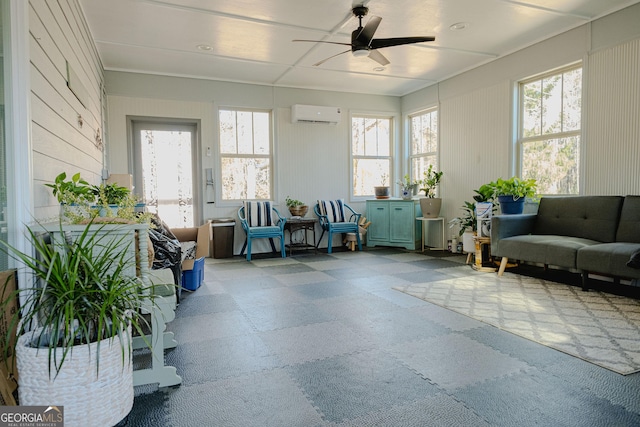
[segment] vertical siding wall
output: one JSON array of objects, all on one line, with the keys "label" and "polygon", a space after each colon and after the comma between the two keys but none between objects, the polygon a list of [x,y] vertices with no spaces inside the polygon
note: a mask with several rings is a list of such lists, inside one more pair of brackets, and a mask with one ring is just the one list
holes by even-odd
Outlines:
[{"label": "vertical siding wall", "polygon": [[[96,140],[96,133],[103,134],[102,123],[101,93],[104,79],[102,66],[80,7],[77,0],[34,0],[30,2],[29,16],[31,68],[30,72],[31,94],[31,133],[33,149],[33,169],[35,218],[41,220],[56,216],[59,212],[57,201],[43,184],[54,180],[55,176],[64,171],[69,175],[79,171],[90,183],[99,183],[103,161],[102,147]],[[75,71],[88,96],[84,107],[67,86],[67,60]],[[84,125],[79,125],[79,115]]]},{"label": "vertical siding wall", "polygon": [[441,185],[443,204],[441,215],[449,219],[461,214],[462,201],[472,201],[473,191],[483,184],[494,180],[498,177],[507,177],[510,173],[511,156],[510,141],[510,86],[507,81],[496,85],[481,89],[459,96],[441,101],[440,112],[440,165],[444,173]]},{"label": "vertical siding wall", "polygon": [[586,85],[585,119],[584,158],[584,194],[640,194],[640,180],[637,175],[640,170],[640,40],[635,40],[616,46],[600,50],[589,55],[586,65],[587,74]]}]

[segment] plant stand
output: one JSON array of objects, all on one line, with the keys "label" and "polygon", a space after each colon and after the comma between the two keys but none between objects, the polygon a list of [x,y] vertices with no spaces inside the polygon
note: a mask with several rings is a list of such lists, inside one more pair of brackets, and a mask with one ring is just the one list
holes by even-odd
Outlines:
[{"label": "plant stand", "polygon": [[484,272],[495,272],[496,270],[495,266],[491,266],[491,262],[490,247],[491,241],[490,237],[474,236],[475,248],[475,262],[472,266],[473,270]]}]

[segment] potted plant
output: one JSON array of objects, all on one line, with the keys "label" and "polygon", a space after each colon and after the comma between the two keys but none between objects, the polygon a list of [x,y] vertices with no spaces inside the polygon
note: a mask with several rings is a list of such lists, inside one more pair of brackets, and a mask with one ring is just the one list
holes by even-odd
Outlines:
[{"label": "potted plant", "polygon": [[401,190],[402,198],[409,201],[412,197],[414,192],[418,186],[418,181],[411,181],[409,174],[405,174],[402,180],[396,182],[401,186]]},{"label": "potted plant", "polygon": [[[7,338],[3,343],[5,356],[15,354],[18,377],[19,404],[24,405],[64,405],[66,425],[114,425],[128,415],[133,403],[132,330],[144,336],[143,327],[146,323],[139,310],[143,298],[149,301],[149,291],[136,276],[135,248],[130,250],[131,242],[126,236],[132,235],[103,231],[104,225],[95,225],[90,221],[81,231],[72,237],[53,239],[50,243],[45,241],[41,230],[27,227],[27,236],[34,252],[25,253],[0,240],[0,249],[28,269],[31,284],[24,285],[10,293],[3,292],[3,307],[19,299],[23,308],[9,317],[10,330],[17,326],[17,339],[13,345]],[[58,236],[66,236],[61,222]]]},{"label": "potted plant", "polygon": [[420,199],[420,204],[423,217],[432,218],[438,217],[441,209],[442,198],[435,198],[437,187],[442,179],[443,173],[442,171],[438,172],[434,171],[433,165],[429,165],[428,169],[424,173],[424,178],[419,183],[421,192],[423,190],[426,196]]},{"label": "potted plant", "polygon": [[497,180],[485,185],[484,189],[492,192],[493,197],[497,198],[503,214],[520,214],[523,212],[525,199],[536,197],[537,183],[535,179],[521,179],[515,176],[508,179],[497,178]]},{"label": "potted plant", "polygon": [[308,210],[308,206],[303,202],[299,200],[293,199],[287,196],[285,201],[288,208],[292,216],[296,216],[303,217],[305,216]]},{"label": "potted plant", "polygon": [[112,217],[117,216],[119,207],[124,207],[128,204],[130,204],[130,199],[132,195],[129,189],[114,183],[104,184],[96,185],[91,187],[92,192],[94,195],[99,212],[97,213],[102,217]]},{"label": "potted plant", "polygon": [[93,186],[83,179],[79,172],[75,174],[68,181],[66,172],[62,172],[55,178],[54,183],[43,184],[52,189],[53,194],[57,199],[61,206],[61,215],[67,222],[77,222],[89,216],[90,216],[90,208],[95,200],[95,195],[93,190]]},{"label": "potted plant", "polygon": [[375,186],[374,188],[374,192],[376,199],[388,199],[390,196],[390,190],[388,185],[387,184],[388,176],[386,173],[381,175],[381,185],[379,186]]},{"label": "potted plant", "polygon": [[488,187],[484,186],[473,192],[477,193],[473,196],[474,202],[465,201],[461,208],[464,212],[464,214],[449,221],[450,228],[457,226],[459,227],[459,235],[462,239],[464,252],[471,253],[475,251],[473,236],[477,234],[478,225],[477,220],[476,203],[492,201],[492,192],[487,190]]}]

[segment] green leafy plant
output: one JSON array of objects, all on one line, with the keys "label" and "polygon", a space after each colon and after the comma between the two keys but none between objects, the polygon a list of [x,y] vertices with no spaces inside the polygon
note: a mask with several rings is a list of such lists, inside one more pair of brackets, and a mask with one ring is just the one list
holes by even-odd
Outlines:
[{"label": "green leafy plant", "polygon": [[93,203],[95,199],[95,195],[93,191],[93,187],[86,181],[82,179],[80,173],[74,174],[68,181],[66,172],[62,172],[55,178],[54,183],[44,184],[46,186],[52,188],[53,195],[57,198],[58,202],[62,204],[73,204],[84,205]]},{"label": "green leafy plant", "polygon": [[288,196],[287,196],[285,200],[286,202],[286,206],[288,207],[292,207],[305,206],[305,203],[299,200],[293,199]]},{"label": "green leafy plant", "polygon": [[420,182],[421,181],[412,181],[410,178],[409,174],[405,174],[403,178],[403,180],[399,180],[398,179],[397,184],[401,186],[403,190],[410,191],[412,191],[417,188]]},{"label": "green leafy plant", "polygon": [[434,198],[436,193],[436,189],[441,180],[443,175],[443,171],[437,172],[433,170],[433,165],[429,165],[429,167],[424,173],[424,178],[419,182],[420,190],[425,192],[425,196],[429,198]]},{"label": "green leafy plant", "polygon": [[[485,185],[484,185],[473,192],[477,193],[473,196],[474,202],[465,201],[461,209],[463,210],[464,214],[449,221],[449,226],[451,228],[457,225],[459,228],[459,235],[462,236],[466,230],[477,230],[476,204],[483,202],[493,202],[493,191]],[[494,205],[492,210],[496,210]]]},{"label": "green leafy plant", "polygon": [[97,205],[102,206],[116,205],[119,206],[125,204],[131,193],[129,189],[114,183],[110,183],[108,184],[103,184],[92,186],[92,191],[95,196]]},{"label": "green leafy plant", "polygon": [[513,196],[514,201],[524,197],[536,198],[537,184],[535,179],[521,179],[515,176],[508,179],[499,178],[496,180],[482,186],[481,190],[487,193],[491,193],[493,197],[504,196]]},{"label": "green leafy plant", "polygon": [[[63,239],[47,243],[38,230],[27,227],[27,236],[35,254],[23,252],[0,240],[0,249],[26,267],[34,284],[9,292],[5,289],[2,308],[20,297],[22,310],[10,317],[8,331],[17,326],[18,337],[37,325],[36,333],[31,343],[32,347],[47,349],[49,362],[49,375],[58,374],[74,346],[98,342],[106,338],[119,339],[124,357],[126,348],[131,349],[131,337],[128,333],[128,326],[143,336],[143,327],[148,325],[139,310],[142,298],[151,298],[149,289],[143,286],[138,278],[129,274],[131,270],[135,271],[135,257],[127,250],[126,235],[103,231],[104,225],[95,225],[90,221],[75,238]],[[6,338],[4,348],[5,361],[7,355],[15,352],[15,344],[11,347],[10,341]],[[95,357],[96,369],[99,370],[99,347]],[[62,223],[59,235],[64,235]]]},{"label": "green leafy plant", "polygon": [[462,236],[466,230],[475,230],[477,227],[476,203],[467,201],[466,200],[461,208],[464,212],[464,214],[449,221],[449,226],[451,228],[457,225],[459,228],[459,235]]}]

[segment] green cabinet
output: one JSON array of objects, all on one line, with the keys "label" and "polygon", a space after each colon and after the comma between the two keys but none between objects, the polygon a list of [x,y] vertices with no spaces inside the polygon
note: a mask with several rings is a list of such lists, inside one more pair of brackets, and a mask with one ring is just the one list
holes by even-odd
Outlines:
[{"label": "green cabinet", "polygon": [[387,199],[389,200],[368,200],[366,203],[366,215],[371,224],[367,231],[367,246],[371,247],[378,246],[384,246],[403,247],[410,250],[414,250],[420,247],[421,243],[421,222],[415,220],[421,215],[418,200]]}]

